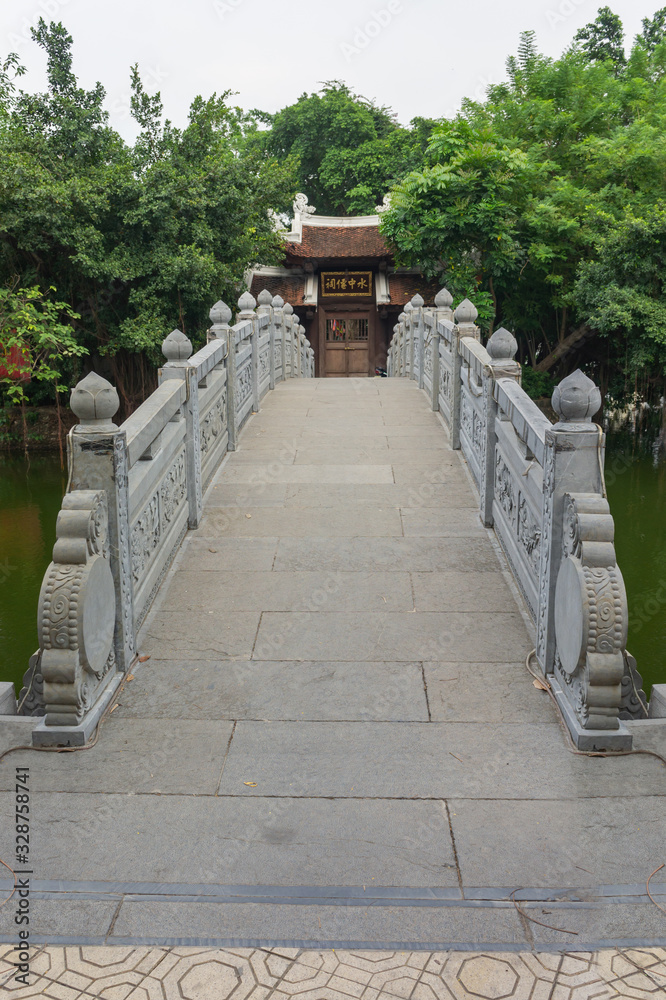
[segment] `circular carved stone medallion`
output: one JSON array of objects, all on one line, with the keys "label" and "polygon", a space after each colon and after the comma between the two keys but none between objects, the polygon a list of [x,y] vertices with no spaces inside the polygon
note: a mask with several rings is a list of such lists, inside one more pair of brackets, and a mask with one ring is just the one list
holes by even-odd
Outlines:
[{"label": "circular carved stone medallion", "polygon": [[115,622],[115,592],[112,574],[108,562],[100,556],[96,556],[90,561],[82,588],[82,613],[79,619],[79,644],[81,661],[85,668],[94,674],[102,674],[112,646]]},{"label": "circular carved stone medallion", "polygon": [[562,666],[567,673],[571,674],[585,662],[589,625],[589,609],[583,568],[578,559],[570,557],[563,560],[559,572],[556,587],[554,612],[557,647]]}]

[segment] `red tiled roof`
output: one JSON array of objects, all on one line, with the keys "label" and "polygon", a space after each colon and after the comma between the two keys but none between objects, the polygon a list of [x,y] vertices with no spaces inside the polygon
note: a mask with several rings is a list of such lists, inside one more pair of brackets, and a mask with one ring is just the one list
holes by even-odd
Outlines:
[{"label": "red tiled roof", "polygon": [[267,289],[273,296],[280,295],[285,302],[289,302],[294,307],[303,305],[303,298],[306,279],[304,275],[289,276],[285,275],[274,276],[254,274],[250,289],[251,294],[256,298],[262,290]]},{"label": "red tiled roof", "polygon": [[302,258],[322,258],[326,259],[343,258],[390,258],[391,254],[379,231],[378,226],[355,226],[347,227],[309,226],[304,223],[302,231],[302,240],[301,244],[288,241],[286,245],[287,256]]},{"label": "red tiled roof", "polygon": [[391,305],[402,305],[411,300],[414,295],[418,293],[423,297],[426,305],[434,305],[434,299],[441,286],[437,281],[428,281],[420,275],[408,274],[389,274],[389,290]]}]

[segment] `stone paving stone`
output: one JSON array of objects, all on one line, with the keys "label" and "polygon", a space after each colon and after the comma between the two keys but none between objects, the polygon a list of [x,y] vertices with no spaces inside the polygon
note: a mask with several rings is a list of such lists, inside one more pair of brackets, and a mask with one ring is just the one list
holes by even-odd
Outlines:
[{"label": "stone paving stone", "polygon": [[247,659],[251,657],[260,617],[259,612],[215,612],[211,610],[203,610],[197,613],[179,611],[157,612],[148,621],[142,637],[141,653],[161,659],[199,658],[208,660],[215,659]]},{"label": "stone paving stone", "polygon": [[[273,481],[279,483],[360,483],[390,483],[394,481],[390,464],[380,465],[337,465],[315,466],[302,465],[284,466],[275,470],[272,476]],[[230,483],[251,483],[257,472],[250,465],[240,466],[225,469],[225,482]]]},{"label": "stone paving stone", "polygon": [[[30,923],[31,939],[37,937],[56,938],[60,936],[75,936],[104,939],[109,929],[114,915],[117,910],[119,899],[104,901],[80,899],[69,897],[65,906],[61,900],[37,898],[33,895],[30,902]],[[14,920],[15,910],[12,899],[9,904],[0,909],[0,935],[15,944],[17,928]]]},{"label": "stone paving stone", "polygon": [[[558,809],[573,820],[584,816],[582,803],[591,796],[613,795],[619,785],[638,798],[615,799],[605,808],[602,799],[593,798],[590,810],[608,822],[615,802],[627,802],[620,815],[628,816],[632,802],[654,802],[654,767],[646,758],[622,758],[608,762],[603,774],[586,768],[587,758],[576,758],[567,752],[558,723],[549,724],[371,723],[285,723],[239,722],[228,755],[219,793],[245,796],[290,794],[293,781],[298,781],[299,795],[354,797],[395,797],[455,799],[454,833],[459,829],[462,839],[459,851],[465,884],[473,886],[510,885],[521,870],[527,886],[586,885],[629,881],[618,873],[611,879],[572,882],[571,875],[561,882],[559,873],[569,848],[563,834],[567,822],[561,819],[551,832],[547,824]],[[248,759],[253,761],[256,787],[242,786]],[[650,824],[649,844],[666,812],[664,801]],[[529,844],[548,844],[553,836],[553,864],[540,848],[534,853]],[[498,872],[515,871],[514,878],[494,875],[491,866],[495,858]],[[523,823],[518,834],[508,835],[519,817]],[[648,805],[642,805],[640,815],[650,817]],[[556,797],[569,796],[569,802],[552,802]],[[533,857],[524,867],[522,853]],[[494,829],[486,838],[486,823]],[[546,872],[551,882],[537,877]],[[582,859],[575,862],[590,869]],[[525,803],[526,795],[536,801]]]},{"label": "stone paving stone", "polygon": [[[280,799],[200,796],[196,801],[185,795],[133,795],[43,792],[33,820],[34,837],[39,847],[39,877],[44,879],[202,883],[219,885],[350,886],[368,885],[422,887],[458,885],[448,823],[441,824],[442,803],[386,800],[356,801],[291,798]],[[306,761],[291,777],[291,795],[298,796],[307,778]],[[242,781],[254,781],[255,761],[247,759]],[[67,906],[56,902],[61,908],[62,927],[67,925]],[[0,832],[0,842],[7,847],[8,833]]]},{"label": "stone paving stone", "polygon": [[389,539],[381,538],[373,539],[355,538],[345,539],[279,538],[274,565],[275,570],[311,571],[323,569],[349,571],[383,571],[418,572],[459,570],[462,575],[467,572],[498,571],[498,560],[494,550],[487,538],[450,538],[444,539],[411,537]]},{"label": "stone paving stone", "polygon": [[[468,886],[549,887],[578,887],[644,883],[663,855],[663,832],[666,827],[666,800],[654,794],[658,762],[640,758],[622,758],[595,762],[594,758],[576,758],[569,756],[570,761],[584,762],[585,768],[577,771],[577,787],[587,787],[589,797],[546,798],[547,788],[543,788],[543,801],[502,801],[498,796],[485,801],[450,801],[451,820],[464,884]],[[534,779],[525,786],[526,796],[534,796],[537,785]],[[627,797],[612,797],[614,780],[615,789],[626,789]],[[568,780],[564,770],[560,777],[563,784]]]},{"label": "stone paving stone", "polygon": [[403,531],[405,536],[437,536],[442,537],[485,536],[485,530],[481,524],[476,506],[471,504],[469,509],[442,510],[423,508],[401,509]]},{"label": "stone paving stone", "polygon": [[[340,942],[357,942],[360,947],[384,947],[388,944],[430,943],[445,946],[454,941],[472,942],[485,949],[498,941],[526,947],[526,940],[519,919],[513,908],[434,908],[381,906],[372,908],[335,906],[268,906],[260,904],[125,902],[121,908],[110,940],[162,938],[228,939],[238,937],[238,927],[247,928],[248,939],[268,943],[275,940]],[[320,992],[298,995],[317,997]]]},{"label": "stone paving stone", "polygon": [[428,484],[417,486],[401,486],[394,484],[365,484],[361,485],[339,484],[317,485],[319,484],[287,485],[285,502],[286,506],[329,507],[369,504],[376,507],[417,508],[441,508],[444,504],[448,509],[472,506],[476,503],[468,484]]},{"label": "stone paving stone", "polygon": [[339,509],[296,507],[283,508],[267,507],[255,507],[248,504],[234,517],[230,517],[226,510],[212,510],[204,515],[200,527],[195,534],[197,538],[240,537],[304,537],[334,537],[349,538],[350,532],[365,537],[403,535],[400,513],[395,509],[371,509],[362,506]]},{"label": "stone paving stone", "polygon": [[321,613],[296,612],[287,614],[267,612],[262,615],[253,656],[260,659],[397,660],[465,660],[469,663],[500,660],[509,648],[517,657],[528,655],[531,645],[523,619],[518,613],[493,614],[434,613],[330,613],[326,611]]},{"label": "stone paving stone", "polygon": [[[376,448],[373,446],[350,448],[345,441],[345,447],[298,447],[294,464],[318,466],[363,464],[368,465],[403,464],[409,465],[414,463],[414,449],[407,448],[401,449]],[[452,466],[459,460],[446,449],[430,448],[419,446],[418,451],[424,463],[432,464],[437,463],[439,467]]]},{"label": "stone paving stone", "polygon": [[287,488],[286,484],[267,483],[257,486],[227,485],[223,481],[208,490],[205,501],[205,509],[209,510],[219,507],[231,507],[246,506],[250,500],[255,507],[262,506],[269,506],[282,507],[285,502]]},{"label": "stone paving stone", "polygon": [[152,660],[142,666],[131,685],[123,693],[113,718],[194,719],[234,719],[320,721],[428,721],[428,714],[420,664],[277,661],[188,662]]},{"label": "stone paving stone", "polygon": [[415,459],[410,464],[406,461],[393,462],[394,483],[401,485],[410,485],[426,483],[449,482],[456,482],[460,484],[469,484],[465,471],[459,462],[448,464],[431,460],[427,463],[421,463]]},{"label": "stone paving stone", "polygon": [[178,570],[215,571],[234,571],[239,573],[271,570],[277,549],[278,538],[244,539],[217,539],[214,544],[208,539],[189,537],[184,543],[177,564]]},{"label": "stone paving stone", "polygon": [[[646,898],[646,903],[618,903],[577,908],[566,908],[551,904],[528,905],[520,904],[527,917],[534,917],[542,923],[550,924],[551,928],[534,923],[530,925],[536,948],[556,945],[573,951],[582,935],[588,941],[598,942],[604,947],[631,945],[636,941],[664,941],[664,914]],[[666,902],[666,896],[657,897],[661,906]],[[561,930],[570,930],[575,933],[565,934]],[[666,992],[666,977],[663,984]],[[552,927],[563,929],[554,931]]]},{"label": "stone paving stone", "polygon": [[160,606],[162,610],[197,611],[204,607],[214,611],[312,611],[333,609],[352,612],[361,606],[368,611],[412,611],[414,606],[409,573],[398,573],[294,572],[251,572],[246,573],[205,571],[201,573],[180,571],[170,582]]},{"label": "stone paving stone", "polygon": [[412,582],[416,609],[420,612],[433,612],[448,611],[477,613],[479,607],[479,595],[482,594],[483,610],[487,612],[497,612],[515,609],[515,599],[504,577],[496,571],[470,572],[449,571],[445,572],[432,571],[424,573],[416,572],[412,573]]},{"label": "stone paving stone", "polygon": [[441,722],[455,722],[463,719],[469,723],[492,722],[516,723],[527,722],[553,723],[558,719],[547,693],[535,688],[523,662],[509,663],[473,664],[460,662],[456,663],[425,663],[424,667],[431,720]]},{"label": "stone paving stone", "polygon": [[[96,746],[82,754],[43,754],[37,767],[31,752],[17,753],[13,756],[14,766],[31,766],[31,792],[40,794],[44,791],[118,793],[131,789],[133,793],[163,793],[189,795],[214,795],[218,785],[223,761],[233,729],[232,722],[191,720],[174,721],[165,735],[164,723],[159,718],[121,719],[117,709],[104,723]],[[13,774],[0,768],[0,788],[4,791],[13,787]],[[127,698],[130,694],[133,682],[127,687]]]}]

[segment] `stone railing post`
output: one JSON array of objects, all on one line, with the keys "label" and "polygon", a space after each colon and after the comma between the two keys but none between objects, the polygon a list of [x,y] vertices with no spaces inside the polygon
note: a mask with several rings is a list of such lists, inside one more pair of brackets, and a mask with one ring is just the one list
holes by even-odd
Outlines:
[{"label": "stone railing post", "polygon": [[411,302],[412,310],[411,314],[413,334],[415,338],[415,350],[418,360],[418,384],[420,389],[424,388],[425,335],[425,328],[423,308],[424,306],[424,300],[421,295],[417,293],[412,297]]},{"label": "stone railing post", "polygon": [[459,450],[461,446],[460,439],[461,377],[462,360],[460,352],[460,338],[468,336],[480,340],[480,329],[474,324],[479,313],[469,299],[464,299],[454,312],[454,319],[455,327],[452,339],[452,349],[453,365],[451,395],[451,445],[454,450]]},{"label": "stone railing post", "polygon": [[228,433],[227,451],[236,451],[236,438],[237,434],[236,423],[235,392],[235,367],[233,363],[234,348],[233,335],[229,322],[232,317],[232,310],[220,299],[211,309],[209,315],[212,325],[208,332],[207,339],[209,343],[213,340],[217,339],[226,341],[226,355],[223,363],[226,370],[227,429]]},{"label": "stone railing post", "polygon": [[483,524],[487,527],[493,526],[493,504],[495,489],[496,420],[498,419],[498,408],[493,393],[494,381],[499,378],[510,378],[519,382],[521,375],[521,365],[514,360],[518,347],[515,337],[504,328],[499,328],[489,339],[486,349],[492,360],[482,375],[484,427],[484,448],[485,454],[481,470],[480,513]]},{"label": "stone railing post", "polygon": [[284,310],[284,301],[281,296],[277,295],[272,298],[272,322],[271,329],[272,333],[271,362],[271,368],[272,388],[275,384],[276,359],[275,356],[277,331],[279,330],[281,334],[280,354],[282,369],[282,376],[283,381],[285,377],[284,362],[284,318],[283,314]]},{"label": "stone railing post", "polygon": [[409,378],[415,379],[415,367],[416,349],[414,333],[414,325],[412,317],[413,309],[411,302],[407,302],[404,307],[405,319],[404,323],[406,336],[408,339],[408,348]]},{"label": "stone railing post", "polygon": [[183,406],[186,425],[185,443],[187,470],[188,524],[191,529],[197,528],[201,520],[203,507],[202,493],[199,401],[198,392],[197,369],[188,362],[193,350],[190,340],[180,330],[173,330],[163,342],[162,352],[168,361],[159,372],[159,384],[171,378],[184,379],[186,386],[186,401]]},{"label": "stone railing post", "polygon": [[292,347],[291,349],[292,329],[294,321],[293,307],[289,302],[285,302],[283,309],[283,319],[284,325],[283,330],[282,351],[283,377],[287,378],[287,359],[289,359],[290,366],[289,377],[293,377],[293,371],[291,367]]},{"label": "stone railing post", "polygon": [[298,356],[299,352],[299,339],[301,327],[300,324],[300,318],[295,312],[293,315],[291,348],[292,352],[291,357],[291,362],[292,376],[296,378],[299,374]]},{"label": "stone railing post", "polygon": [[117,669],[127,673],[136,656],[136,646],[129,517],[129,471],[126,434],[111,421],[119,406],[117,391],[107,380],[92,371],[72,390],[70,407],[79,419],[69,439],[71,468],[70,491],[87,490],[105,490],[108,515],[109,560],[115,591],[115,612],[114,647]]},{"label": "stone railing post", "polygon": [[434,320],[432,336],[433,363],[432,384],[432,411],[439,411],[440,373],[440,347],[441,335],[438,329],[438,322],[445,319],[453,323],[453,314],[451,307],[454,298],[446,288],[441,288],[435,298]]},{"label": "stone railing post", "polygon": [[260,407],[259,384],[259,362],[258,339],[259,334],[256,314],[255,310],[257,302],[248,290],[240,296],[238,301],[237,324],[249,320],[252,324],[252,330],[250,338],[251,346],[251,370],[252,392],[252,412],[259,412]]},{"label": "stone railing post", "polygon": [[603,433],[591,419],[601,405],[600,391],[591,380],[579,370],[563,380],[556,388],[551,403],[560,420],[546,434],[546,453],[543,478],[539,607],[536,654],[543,673],[547,675],[578,749],[619,749],[631,746],[631,735],[619,722],[625,664],[628,617],[626,593],[614,550],[614,527],[603,485]]},{"label": "stone railing post", "polygon": [[406,319],[406,314],[404,311],[399,314],[398,320],[398,324],[400,328],[400,353],[399,366],[397,374],[402,377],[406,374],[407,354]]}]

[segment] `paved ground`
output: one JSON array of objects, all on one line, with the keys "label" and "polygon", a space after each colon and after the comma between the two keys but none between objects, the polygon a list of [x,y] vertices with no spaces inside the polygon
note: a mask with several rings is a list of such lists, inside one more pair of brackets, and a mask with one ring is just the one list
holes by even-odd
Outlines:
[{"label": "paved ground", "polygon": [[0,990],[16,998],[52,998],[56,1000],[197,1000],[293,1000],[453,1000],[513,998],[517,1000],[611,1000],[615,997],[652,1000],[666,993],[666,949],[639,948],[567,955],[525,952],[488,954],[411,952],[232,948],[224,949],[125,947],[51,947],[35,955],[32,962],[31,986],[24,989],[15,980],[8,956],[0,945]]},{"label": "paved ground", "polygon": [[[592,759],[570,755],[548,696],[533,686],[523,662],[533,643],[492,538],[480,525],[464,462],[449,447],[446,431],[412,382],[377,380],[288,381],[268,396],[209,490],[202,527],[190,534],[142,632],[141,652],[149,658],[136,670],[93,750],[72,754],[14,754],[0,766],[0,815],[12,816],[14,767],[31,766],[33,838],[33,942],[115,944],[130,955],[130,946],[169,945],[501,951],[591,951],[604,946],[641,947],[666,943],[666,915],[645,895],[645,880],[666,858],[666,772],[654,758]],[[0,940],[14,941],[12,904],[0,909]],[[9,822],[0,829],[0,858],[14,856]],[[666,905],[663,870],[650,885],[656,900]],[[649,746],[655,732],[638,726],[638,745]],[[11,743],[16,733],[0,730],[0,743]],[[554,974],[559,959],[548,959],[543,968]],[[429,1000],[425,985],[414,998]]]}]

